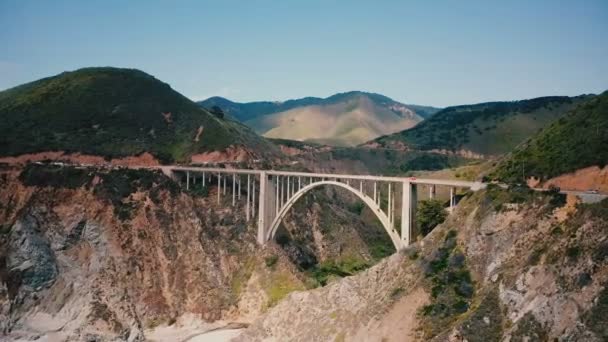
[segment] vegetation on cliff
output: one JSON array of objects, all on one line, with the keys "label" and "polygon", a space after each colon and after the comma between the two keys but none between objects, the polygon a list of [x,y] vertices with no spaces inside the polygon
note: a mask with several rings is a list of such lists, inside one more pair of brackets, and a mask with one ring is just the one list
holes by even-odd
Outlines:
[{"label": "vegetation on cliff", "polygon": [[454,230],[450,230],[446,234],[442,245],[433,252],[430,256],[423,258],[420,262],[425,278],[425,286],[431,289],[431,303],[423,307],[421,311],[425,329],[425,337],[428,338],[436,335],[461,314],[466,312],[469,308],[475,291],[469,271],[466,265],[466,256],[457,248],[456,237],[458,233]]},{"label": "vegetation on cliff", "polygon": [[423,236],[427,235],[430,231],[445,220],[447,216],[447,212],[444,207],[444,202],[439,200],[431,199],[420,201],[418,204],[416,215],[417,225],[418,230]]}]

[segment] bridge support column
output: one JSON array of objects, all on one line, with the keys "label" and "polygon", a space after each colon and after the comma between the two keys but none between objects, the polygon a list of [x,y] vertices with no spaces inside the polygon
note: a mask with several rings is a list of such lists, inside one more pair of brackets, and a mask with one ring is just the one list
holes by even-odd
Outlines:
[{"label": "bridge support column", "polygon": [[258,214],[258,229],[257,240],[259,244],[264,245],[266,241],[265,242],[266,230],[266,220],[269,219],[267,211],[266,206],[268,199],[266,196],[267,187],[268,185],[266,172],[262,171],[260,174],[259,199],[258,202],[259,207]]},{"label": "bridge support column", "polygon": [[415,227],[415,217],[417,202],[417,188],[416,184],[413,184],[408,181],[404,181],[402,184],[402,200],[401,223],[401,238],[404,247],[412,243]]},{"label": "bridge support column", "polygon": [[246,209],[246,219],[248,223],[250,219],[250,182],[251,176],[249,173],[247,176],[247,186]]},{"label": "bridge support column", "polygon": [[189,176],[189,171],[186,171],[186,180],[187,178],[186,185],[186,189],[189,190],[190,177]]},{"label": "bridge support column", "polygon": [[255,198],[256,191],[256,187],[255,176],[253,177],[252,188],[251,206],[252,214],[252,218],[255,218],[256,212],[256,205],[255,201],[256,197]]},{"label": "bridge support column", "polygon": [[236,198],[236,178],[234,173],[232,176],[232,206],[235,206]]},{"label": "bridge support column", "polygon": [[434,199],[435,197],[436,192],[436,188],[435,185],[430,185],[429,190],[429,199]]},{"label": "bridge support column", "polygon": [[393,229],[392,221],[392,217],[391,213],[392,203],[391,204],[392,198],[391,196],[392,192],[391,188],[392,184],[390,183],[388,183],[388,192],[387,211],[387,215],[389,224],[391,229]]},{"label": "bridge support column", "polygon": [[275,176],[275,192],[276,190],[275,199],[275,215],[278,215],[279,209],[280,211],[280,206],[279,202],[280,198],[279,194],[280,184],[279,176]]},{"label": "bridge support column", "polygon": [[377,182],[374,182],[373,193],[373,198],[375,203],[377,203]]},{"label": "bridge support column", "polygon": [[217,203],[220,204],[221,186],[221,174],[218,173],[218,175],[217,182],[218,180],[217,189]]},{"label": "bridge support column", "polygon": [[455,191],[454,187],[451,187],[450,190],[450,202],[449,206],[450,212],[453,211],[453,206],[454,208],[455,202],[454,195]]}]

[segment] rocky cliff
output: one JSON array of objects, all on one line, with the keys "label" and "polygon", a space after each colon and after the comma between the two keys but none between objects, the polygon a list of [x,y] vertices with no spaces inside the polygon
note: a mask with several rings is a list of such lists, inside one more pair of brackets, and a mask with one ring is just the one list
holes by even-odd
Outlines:
[{"label": "rocky cliff", "polygon": [[259,319],[238,339],[242,341],[281,340],[300,341],[393,341],[416,340],[456,341],[533,341],[537,340],[600,341],[608,339],[608,201],[590,205],[577,204],[571,198],[567,202],[559,195],[534,193],[524,189],[503,190],[492,187],[464,199],[454,214],[420,243],[390,257],[361,274],[341,280],[315,290],[293,293]]},{"label": "rocky cliff", "polygon": [[[226,207],[218,207],[211,199],[183,192],[174,182],[160,174],[125,170],[102,172],[79,169],[48,169],[44,167],[30,167],[25,170],[4,169],[1,176],[0,207],[0,273],[2,280],[0,299],[2,332],[13,338],[47,335],[76,340],[95,339],[144,340],[144,329],[174,320],[184,313],[193,313],[208,321],[227,317],[238,310],[240,276],[248,264],[242,260],[263,260],[264,254],[256,250],[254,234],[242,217]],[[260,302],[255,309],[259,311],[264,303]]]},{"label": "rocky cliff", "polygon": [[[24,167],[2,165],[0,171],[0,321],[1,335],[8,339],[55,338],[61,340],[145,340],[152,328],[171,324],[183,317],[193,317],[204,322],[225,321],[250,322],[282,300],[289,292],[321,286],[317,272],[323,276],[323,284],[328,278],[349,275],[339,267],[318,271],[320,263],[346,260],[358,266],[352,272],[365,268],[377,261],[366,242],[369,236],[377,236],[379,232],[365,226],[366,214],[359,208],[349,209],[349,203],[339,199],[332,207],[329,203],[336,195],[329,189],[312,194],[319,205],[308,208],[307,203],[286,218],[280,244],[270,243],[263,249],[255,242],[256,226],[245,221],[244,200],[232,207],[228,196],[218,206],[215,187],[183,189],[177,182],[160,173],[123,169],[78,168],[31,164]],[[328,209],[337,213],[337,219],[328,216]]]}]

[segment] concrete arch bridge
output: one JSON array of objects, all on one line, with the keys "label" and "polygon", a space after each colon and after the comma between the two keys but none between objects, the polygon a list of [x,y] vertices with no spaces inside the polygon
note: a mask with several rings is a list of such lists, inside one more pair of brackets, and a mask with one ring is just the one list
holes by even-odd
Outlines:
[{"label": "concrete arch bridge", "polygon": [[[412,235],[415,223],[415,216],[419,185],[429,186],[429,198],[434,198],[437,187],[447,187],[450,193],[450,209],[456,205],[455,194],[457,189],[469,189],[475,191],[485,187],[486,183],[449,180],[444,180],[364,175],[334,174],[263,170],[229,169],[178,166],[148,167],[149,168],[159,169],[168,174],[183,173],[187,189],[196,186],[207,187],[213,181],[218,183],[217,199],[219,205],[222,196],[231,196],[233,206],[244,197],[246,202],[245,208],[247,220],[257,219],[257,242],[263,245],[274,237],[281,222],[297,200],[313,189],[322,186],[334,186],[350,191],[372,210],[381,223],[397,250],[408,246],[412,241]],[[400,226],[396,227],[396,217],[400,217]],[[397,201],[400,207],[396,208]]]}]

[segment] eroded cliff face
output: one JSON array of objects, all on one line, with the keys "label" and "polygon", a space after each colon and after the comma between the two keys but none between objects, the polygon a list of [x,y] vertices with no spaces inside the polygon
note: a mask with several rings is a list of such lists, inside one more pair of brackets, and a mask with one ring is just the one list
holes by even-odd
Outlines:
[{"label": "eroded cliff face", "polygon": [[[162,323],[170,323],[185,313],[193,314],[206,321],[238,317],[242,298],[246,303],[246,312],[255,316],[267,307],[268,298],[263,296],[243,298],[239,287],[264,266],[265,252],[255,245],[255,229],[244,221],[241,205],[233,210],[229,204],[218,206],[212,193],[207,197],[186,193],[168,178],[156,173],[128,170],[105,172],[73,169],[65,176],[60,169],[51,171],[4,168],[1,173],[0,194],[0,312],[2,333],[8,338],[52,336],[62,339],[144,340],[144,330]],[[302,283],[281,259],[277,272],[288,282]]]},{"label": "eroded cliff face", "polygon": [[311,273],[320,263],[339,260],[357,261],[364,267],[377,261],[370,249],[369,238],[382,233],[379,227],[366,228],[365,222],[370,219],[354,199],[330,190],[322,190],[304,198],[286,219],[281,243],[270,242],[262,249],[255,241],[256,232],[255,220],[245,222],[245,196],[232,208],[230,195],[217,204],[216,187],[193,184],[189,191],[161,173],[141,170],[78,168],[30,164],[24,167],[3,165],[0,171],[0,324],[3,336],[9,339],[52,338],[71,340],[142,340],[148,338],[151,329],[178,321],[185,317],[206,322],[222,321],[251,322],[280,302],[290,292],[320,286]]},{"label": "eroded cliff face", "polygon": [[474,341],[572,340],[601,341],[608,337],[608,202],[573,207],[558,196],[531,192],[524,189],[506,190],[491,188],[466,197],[452,216],[419,243],[388,258],[363,273],[337,281],[325,287],[305,292],[295,292],[252,324],[239,339],[243,341],[277,340],[310,341],[405,341],[409,340]]}]

